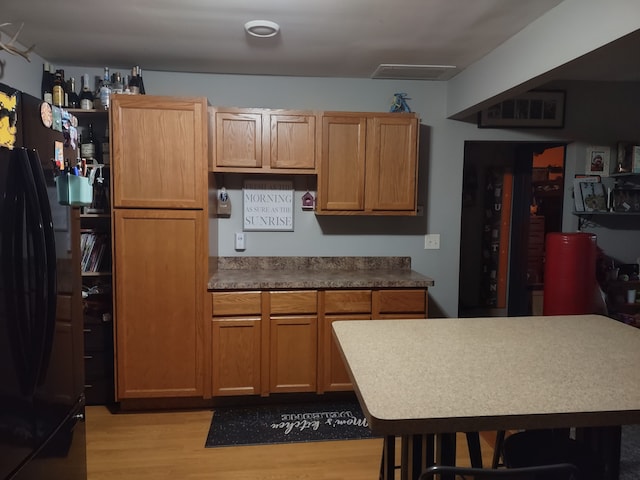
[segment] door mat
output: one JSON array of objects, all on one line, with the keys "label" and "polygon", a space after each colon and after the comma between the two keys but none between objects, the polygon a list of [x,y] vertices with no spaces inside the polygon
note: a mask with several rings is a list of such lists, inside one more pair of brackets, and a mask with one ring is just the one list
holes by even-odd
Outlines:
[{"label": "door mat", "polygon": [[322,441],[374,438],[369,428],[368,423],[356,401],[339,401],[341,402],[291,404],[248,407],[224,407],[215,409],[205,446],[212,447]]}]

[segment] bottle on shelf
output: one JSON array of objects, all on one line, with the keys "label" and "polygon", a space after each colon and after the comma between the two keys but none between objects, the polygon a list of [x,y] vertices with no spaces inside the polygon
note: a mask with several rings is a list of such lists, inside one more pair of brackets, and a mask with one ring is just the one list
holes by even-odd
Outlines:
[{"label": "bottle on shelf", "polygon": [[89,74],[82,74],[82,88],[80,94],[80,108],[84,110],[90,110],[94,108],[94,96],[92,91],[89,85]]},{"label": "bottle on shelf", "polygon": [[70,108],[80,108],[80,97],[76,91],[75,78],[71,77],[68,83],[67,106]]},{"label": "bottle on shelf", "polygon": [[128,74],[125,74],[123,77],[123,93],[126,94],[131,94],[130,87],[129,88],[130,78]]},{"label": "bottle on shelf", "polygon": [[54,78],[51,69],[51,65],[48,63],[43,63],[43,71],[41,83],[41,96],[42,100],[51,104],[53,103],[53,82]]},{"label": "bottle on shelf", "polygon": [[108,110],[110,105],[111,85],[109,71],[109,67],[104,67],[104,73],[103,78],[100,84],[98,94],[100,102],[101,108],[104,110]]},{"label": "bottle on shelf", "polygon": [[99,147],[94,135],[93,124],[89,122],[88,127],[88,131],[86,135],[83,135],[80,148],[81,150],[81,157],[89,162],[94,160],[98,161],[99,157],[98,155],[99,151]]},{"label": "bottle on shelf", "polygon": [[131,75],[128,86],[131,94],[140,94],[140,80],[137,73],[137,67],[133,67],[132,70]]},{"label": "bottle on shelf", "polygon": [[143,81],[142,72],[140,66],[136,66],[136,71],[139,83],[139,94],[144,95],[145,93],[144,83]]},{"label": "bottle on shelf", "polygon": [[52,95],[53,105],[60,107],[64,106],[65,91],[64,84],[64,70],[56,70],[54,78],[53,89]]},{"label": "bottle on shelf", "polygon": [[122,94],[124,90],[121,73],[119,72],[115,72],[112,78],[111,90],[111,94]]}]

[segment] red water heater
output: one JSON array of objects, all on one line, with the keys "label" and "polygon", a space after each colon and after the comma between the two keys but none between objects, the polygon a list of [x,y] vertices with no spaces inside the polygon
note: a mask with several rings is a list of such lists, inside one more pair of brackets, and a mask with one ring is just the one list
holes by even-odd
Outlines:
[{"label": "red water heater", "polygon": [[546,235],[543,310],[543,315],[585,314],[594,313],[595,307],[594,301],[596,293],[596,251],[597,244],[595,234],[580,233],[550,233]]}]

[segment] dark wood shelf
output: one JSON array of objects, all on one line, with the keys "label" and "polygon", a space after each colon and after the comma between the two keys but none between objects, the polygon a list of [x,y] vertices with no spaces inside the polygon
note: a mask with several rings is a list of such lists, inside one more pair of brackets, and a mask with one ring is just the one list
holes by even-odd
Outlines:
[{"label": "dark wood shelf", "polygon": [[617,212],[601,211],[597,211],[583,212],[573,211],[572,214],[579,216],[593,216],[597,215],[598,216],[636,216],[640,215],[640,212]]}]

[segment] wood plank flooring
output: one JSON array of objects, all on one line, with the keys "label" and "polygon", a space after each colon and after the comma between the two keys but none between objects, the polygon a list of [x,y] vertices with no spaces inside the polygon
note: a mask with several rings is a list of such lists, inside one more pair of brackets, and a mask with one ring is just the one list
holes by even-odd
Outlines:
[{"label": "wood plank flooring", "polygon": [[[204,444],[212,416],[212,410],[141,413],[112,413],[103,406],[88,406],[86,412],[88,480],[192,480],[294,480],[377,480],[383,440],[375,439],[237,447],[205,448]],[[464,435],[458,437],[458,464],[468,465],[467,451]],[[492,452],[490,436],[482,435],[484,464],[490,465]]]}]

